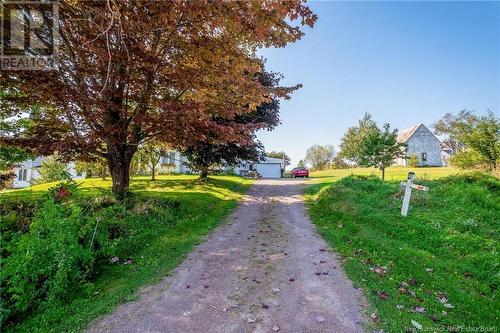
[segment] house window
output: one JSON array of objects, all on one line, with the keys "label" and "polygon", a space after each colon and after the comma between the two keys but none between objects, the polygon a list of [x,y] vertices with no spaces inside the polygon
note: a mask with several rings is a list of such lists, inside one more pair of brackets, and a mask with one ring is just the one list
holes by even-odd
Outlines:
[{"label": "house window", "polygon": [[162,164],[165,165],[174,165],[175,163],[175,152],[168,152],[167,155],[162,158]]},{"label": "house window", "polygon": [[426,162],[427,160],[427,153],[423,152],[425,153],[422,153],[421,158],[422,162]]},{"label": "house window", "polygon": [[18,178],[19,181],[26,181],[27,177],[27,169],[19,169]]}]

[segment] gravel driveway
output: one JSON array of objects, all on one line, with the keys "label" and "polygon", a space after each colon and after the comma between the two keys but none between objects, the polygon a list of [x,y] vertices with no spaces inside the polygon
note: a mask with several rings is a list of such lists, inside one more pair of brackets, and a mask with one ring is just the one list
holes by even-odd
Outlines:
[{"label": "gravel driveway", "polygon": [[122,305],[111,314],[98,320],[89,328],[88,332],[271,332],[361,332],[365,321],[361,291],[355,289],[342,271],[337,258],[317,234],[306,213],[301,195],[304,181],[282,179],[278,180],[259,180],[254,184],[236,210],[228,217],[226,222],[208,237],[206,242],[198,246],[172,274],[159,284],[145,288],[140,292],[139,301]]}]

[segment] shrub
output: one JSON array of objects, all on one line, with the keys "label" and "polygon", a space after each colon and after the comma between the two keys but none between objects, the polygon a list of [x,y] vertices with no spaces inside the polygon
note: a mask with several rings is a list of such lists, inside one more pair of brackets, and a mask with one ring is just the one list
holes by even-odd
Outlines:
[{"label": "shrub", "polygon": [[5,261],[5,265],[0,275],[0,280],[4,289],[2,314],[3,318],[20,315],[27,310],[37,306],[42,306],[47,302],[56,302],[68,300],[72,294],[76,290],[75,286],[83,285],[94,261],[94,253],[80,242],[79,231],[83,222],[81,209],[73,203],[65,205],[56,203],[52,198],[48,198],[35,216],[28,232],[21,236],[11,256]]},{"label": "shrub", "polygon": [[455,155],[451,156],[449,161],[451,166],[457,167],[461,169],[487,169],[487,166],[479,153],[475,152],[474,150],[466,149],[455,154]]},{"label": "shrub", "polygon": [[418,166],[418,162],[419,162],[417,155],[414,154],[410,156],[408,160],[408,164],[410,167],[414,167]]},{"label": "shrub", "polygon": [[64,182],[62,182],[57,185],[53,187],[49,188],[49,194],[54,200],[58,202],[66,200],[70,198],[77,192],[77,188],[78,186],[76,182],[70,179]]},{"label": "shrub", "polygon": [[62,182],[50,189],[47,195],[34,199],[30,197],[12,197],[0,198],[0,219],[2,266],[0,273],[0,284],[2,291],[2,304],[0,324],[19,322],[29,313],[37,310],[59,308],[73,299],[89,295],[93,287],[92,283],[110,262],[110,258],[114,256],[125,258],[147,245],[149,239],[170,227],[179,213],[180,202],[172,199],[161,199],[137,195],[130,195],[123,201],[118,201],[114,196],[105,194],[96,197],[80,195],[75,181]]}]

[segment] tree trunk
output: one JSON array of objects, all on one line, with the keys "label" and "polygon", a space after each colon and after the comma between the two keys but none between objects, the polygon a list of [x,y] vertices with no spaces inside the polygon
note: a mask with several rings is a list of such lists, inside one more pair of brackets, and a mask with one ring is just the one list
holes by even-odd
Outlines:
[{"label": "tree trunk", "polygon": [[100,175],[102,180],[105,180],[106,178],[106,165],[103,163],[98,164],[100,165]]},{"label": "tree trunk", "polygon": [[385,166],[384,166],[380,168],[382,172],[382,180],[385,180]]},{"label": "tree trunk", "polygon": [[112,179],[112,192],[121,199],[129,191],[130,175],[130,170],[132,158],[137,148],[132,146],[128,146],[121,144],[117,144],[115,145],[108,145],[108,156],[107,156],[110,172]]},{"label": "tree trunk", "polygon": [[155,165],[153,164],[151,169],[152,171],[152,175],[151,180],[154,181],[155,179]]},{"label": "tree trunk", "polygon": [[206,179],[208,176],[208,169],[202,169],[201,171],[200,169],[199,175],[201,179]]}]

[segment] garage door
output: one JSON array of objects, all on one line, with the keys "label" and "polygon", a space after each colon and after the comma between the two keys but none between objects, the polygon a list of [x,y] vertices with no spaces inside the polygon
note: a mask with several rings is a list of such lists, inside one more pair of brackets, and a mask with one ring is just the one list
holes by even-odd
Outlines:
[{"label": "garage door", "polygon": [[264,178],[281,178],[281,165],[278,163],[274,164],[270,163],[265,163],[267,164],[256,164],[256,171]]}]

